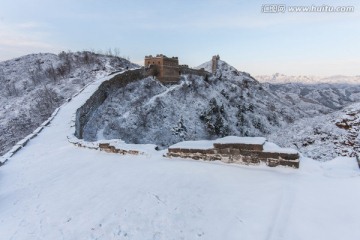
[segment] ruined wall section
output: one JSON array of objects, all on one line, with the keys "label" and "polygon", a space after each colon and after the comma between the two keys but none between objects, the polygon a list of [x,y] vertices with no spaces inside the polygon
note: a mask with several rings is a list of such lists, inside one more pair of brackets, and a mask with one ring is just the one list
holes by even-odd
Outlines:
[{"label": "ruined wall section", "polygon": [[270,167],[283,166],[295,168],[299,168],[300,163],[299,158],[300,157],[298,152],[265,151],[262,144],[240,144],[236,143],[226,144],[214,143],[212,148],[205,149],[189,148],[169,147],[167,155],[169,157],[173,157],[190,158],[196,160],[201,160],[199,159],[210,161],[220,160],[220,161],[228,163],[236,163],[250,165],[258,165],[262,162]]}]

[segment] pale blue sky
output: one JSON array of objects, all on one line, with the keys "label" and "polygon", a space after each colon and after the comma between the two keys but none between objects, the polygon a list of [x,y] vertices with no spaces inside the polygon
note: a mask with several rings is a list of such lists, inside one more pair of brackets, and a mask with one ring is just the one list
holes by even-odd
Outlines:
[{"label": "pale blue sky", "polygon": [[[158,0],[154,1],[144,0],[62,0],[58,1],[42,0],[0,0],[0,61],[31,53],[44,52],[58,53],[62,50],[76,50],[118,48],[123,56],[129,56],[131,61],[142,64],[144,55],[162,53],[171,56],[178,56],[181,63],[196,66],[210,59],[212,55],[219,54],[221,58],[240,70],[248,72],[253,75],[270,74],[277,72],[296,75],[332,75],[336,74],[353,75],[360,75],[360,4],[356,1],[335,1],[325,0],[309,1],[291,0],[287,1],[257,0],[252,1],[230,0]],[[310,5],[355,6],[355,13],[287,13],[269,14],[261,13],[261,6],[268,3],[284,3],[288,5]]]}]

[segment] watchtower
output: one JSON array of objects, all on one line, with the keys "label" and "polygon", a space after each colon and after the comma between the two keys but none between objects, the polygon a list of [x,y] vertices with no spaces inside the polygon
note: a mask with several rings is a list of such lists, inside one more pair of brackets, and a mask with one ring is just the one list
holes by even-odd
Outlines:
[{"label": "watchtower", "polygon": [[154,74],[161,82],[166,83],[175,83],[179,81],[180,77],[180,71],[178,57],[172,57],[170,58],[162,54],[159,54],[155,56],[155,57],[151,55],[149,56],[145,56],[144,65],[146,67],[152,67],[155,72],[155,74]]},{"label": "watchtower", "polygon": [[212,58],[212,74],[215,74],[217,69],[218,61],[219,59],[220,61],[220,56],[218,55],[214,55]]}]

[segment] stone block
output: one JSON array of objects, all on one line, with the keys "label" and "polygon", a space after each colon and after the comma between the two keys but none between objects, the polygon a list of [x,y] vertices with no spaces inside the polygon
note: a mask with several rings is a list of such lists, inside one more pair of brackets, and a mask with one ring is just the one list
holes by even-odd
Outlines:
[{"label": "stone block", "polygon": [[181,149],[177,148],[169,148],[168,151],[170,153],[177,153],[181,152]]},{"label": "stone block", "polygon": [[230,154],[230,149],[228,148],[222,148],[217,151],[221,154]]},{"label": "stone block", "polygon": [[289,153],[279,153],[280,158],[287,160],[295,160],[299,159],[299,155],[297,152],[296,154],[292,153],[293,154]]},{"label": "stone block", "polygon": [[233,155],[239,155],[240,154],[240,150],[239,149],[231,148],[230,149],[230,154]]},{"label": "stone block", "polygon": [[266,163],[267,165],[267,166],[271,167],[275,167],[279,165],[280,164],[280,160],[278,159],[268,158]]},{"label": "stone block", "polygon": [[212,149],[207,149],[202,151],[204,152],[202,153],[207,154],[216,154],[216,150]]},{"label": "stone block", "polygon": [[300,161],[299,160],[295,161],[280,160],[280,164],[281,166],[285,166],[294,168],[298,169],[300,165]]},{"label": "stone block", "polygon": [[280,153],[274,152],[258,152],[258,156],[261,158],[266,159],[270,158],[277,159],[280,157]]},{"label": "stone block", "polygon": [[110,145],[107,143],[100,143],[99,146],[100,149],[108,148]]}]

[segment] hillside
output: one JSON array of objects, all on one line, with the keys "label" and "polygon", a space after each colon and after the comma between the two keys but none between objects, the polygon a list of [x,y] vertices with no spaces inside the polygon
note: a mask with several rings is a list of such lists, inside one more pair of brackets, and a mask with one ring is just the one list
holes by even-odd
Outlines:
[{"label": "hillside", "polygon": [[141,155],[119,155],[78,147],[70,143],[67,137],[75,132],[72,120],[77,109],[87,100],[103,81],[109,78],[103,78],[93,83],[69,102],[65,103],[51,123],[35,138],[0,168],[0,230],[2,239],[23,240],[74,239],[106,240],[110,239],[155,240],[200,239],[245,239],[320,239],[335,240],[340,239],[359,240],[360,210],[357,205],[360,201],[360,196],[357,190],[360,186],[359,170],[354,159],[348,158],[339,158],[323,163],[305,158],[301,159],[300,169],[237,165],[163,157],[164,151],[155,151],[140,145],[145,154]]},{"label": "hillside", "polygon": [[264,88],[271,92],[288,104],[301,109],[311,116],[314,116],[332,112],[338,110],[355,102],[360,102],[360,81],[357,85],[347,84],[327,84],[323,83],[315,84],[297,83],[275,84],[263,83]]},{"label": "hillside", "polygon": [[360,157],[360,103],[356,103],[337,111],[327,115],[323,115],[312,118],[307,118],[301,119],[288,126],[289,127],[280,130],[268,136],[270,140],[274,141],[283,146],[296,148],[307,156],[319,160],[329,160],[337,156],[349,156],[353,157],[358,154]]},{"label": "hillside", "polygon": [[95,79],[108,74],[113,71],[136,66],[127,60],[112,56],[99,55],[89,52],[67,53],[63,52],[58,55],[52,54],[33,54],[0,63],[0,106],[0,156],[14,145],[18,141],[38,127],[41,123],[49,117],[53,111],[70,97],[86,85]]},{"label": "hillside", "polygon": [[173,85],[163,85],[157,80],[151,77],[132,83],[109,94],[105,101],[97,110],[84,128],[84,139],[90,141],[118,138],[130,143],[151,143],[156,144],[163,148],[180,141],[186,140],[211,139],[227,135],[246,136],[263,136],[299,118],[307,116],[302,110],[286,103],[268,91],[248,74],[240,72],[223,61],[219,61],[217,74],[206,78],[195,75],[182,75],[180,83]]}]

